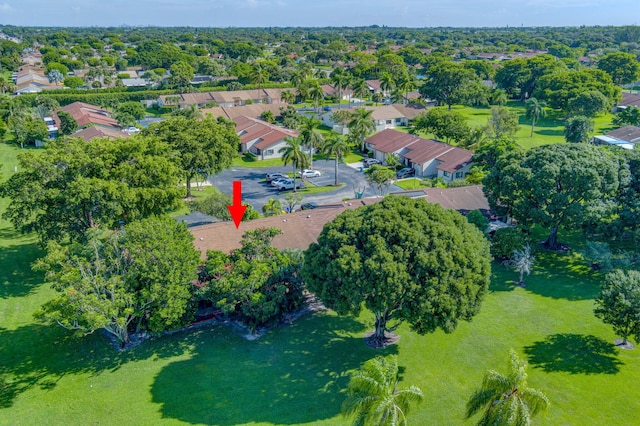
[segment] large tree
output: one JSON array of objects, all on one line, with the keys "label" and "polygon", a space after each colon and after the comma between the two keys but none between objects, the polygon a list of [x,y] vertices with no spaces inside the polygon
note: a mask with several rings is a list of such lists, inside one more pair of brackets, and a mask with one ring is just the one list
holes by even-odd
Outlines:
[{"label": "large tree", "polygon": [[451,111],[443,107],[430,108],[427,112],[419,114],[414,120],[412,131],[418,132],[423,131],[434,134],[435,138],[442,139],[448,143],[452,142],[456,143],[460,143],[469,137],[470,131],[466,118],[460,113],[456,111]]},{"label": "large tree", "polygon": [[318,128],[323,123],[312,115],[310,116],[302,116],[302,122],[298,128],[300,133],[299,136],[303,145],[307,147],[309,151],[309,168],[313,168],[313,157],[315,149],[320,148],[322,145],[324,139]]},{"label": "large tree", "polygon": [[510,350],[509,355],[510,359],[508,375],[503,374],[493,370],[488,371],[483,380],[481,387],[472,395],[467,404],[465,417],[469,419],[482,410],[482,415],[477,424],[479,426],[527,426],[531,424],[531,418],[547,410],[550,404],[548,398],[540,391],[527,386],[527,380],[526,363],[520,360],[514,351]]},{"label": "large tree", "polygon": [[453,104],[462,103],[466,97],[466,89],[473,81],[477,80],[475,72],[466,68],[461,64],[450,62],[440,62],[427,70],[425,83],[419,89],[420,93],[423,97],[433,99],[440,105],[446,105],[450,109]]},{"label": "large tree", "polygon": [[609,99],[597,90],[588,90],[578,94],[577,96],[569,100],[567,107],[567,112],[572,115],[582,115],[588,117],[593,117],[598,114],[606,112],[610,109],[611,103]]},{"label": "large tree", "polygon": [[316,243],[312,244],[305,253],[303,276],[310,290],[316,293],[328,307],[342,314],[358,314],[364,306],[375,314],[375,331],[368,341],[376,347],[387,343],[387,332],[394,330],[404,321],[408,322],[417,333],[423,334],[432,332],[439,328],[449,333],[455,329],[459,320],[470,320],[479,310],[481,301],[487,290],[490,271],[490,259],[488,243],[484,236],[460,214],[423,200],[404,197],[389,196],[376,204],[344,212],[325,226]]},{"label": "large tree", "polygon": [[189,304],[192,294],[192,281],[196,279],[199,254],[192,244],[193,237],[186,226],[167,216],[146,219],[126,225],[122,230],[106,231],[96,228],[91,231],[86,243],[74,243],[64,246],[54,242],[49,243],[46,256],[37,263],[37,269],[44,270],[57,294],[54,299],[46,303],[36,316],[85,335],[102,328],[117,338],[121,345],[128,344],[131,331],[159,332],[182,325],[189,312]]},{"label": "large tree", "polygon": [[19,156],[20,171],[14,174],[0,188],[0,194],[11,199],[3,217],[10,220],[22,232],[36,231],[41,240],[84,239],[87,229],[100,225],[115,227],[121,221],[128,222],[168,211],[178,206],[181,191],[177,186],[180,171],[172,161],[170,147],[160,142],[138,137],[113,141],[108,139],[95,139],[88,143],[79,139],[49,142],[42,153],[27,152]]},{"label": "large tree", "polygon": [[622,52],[612,52],[599,59],[598,64],[598,68],[608,73],[616,84],[621,85],[636,82],[640,77],[640,63],[635,54]]},{"label": "large tree", "polygon": [[78,128],[78,123],[72,115],[65,111],[62,110],[57,112],[58,117],[60,122],[60,133],[63,135],[69,135],[75,132]]},{"label": "large tree", "polygon": [[560,226],[580,226],[590,212],[597,211],[591,208],[599,205],[603,200],[612,197],[618,188],[620,166],[619,161],[601,148],[586,144],[553,144],[534,148],[526,152],[516,151],[500,157],[484,181],[484,190],[492,208],[516,219],[523,224],[536,224],[549,228],[549,235],[545,243],[548,248],[555,249],[557,245],[557,234]]},{"label": "large tree", "polygon": [[615,270],[606,275],[600,294],[596,299],[595,315],[605,323],[611,325],[616,333],[623,338],[622,344],[626,346],[628,337],[632,335],[636,342],[640,342],[640,272],[633,270],[625,271],[619,270]]},{"label": "large tree", "polygon": [[365,362],[362,368],[353,372],[347,390],[348,394],[342,406],[342,412],[345,416],[353,417],[353,426],[366,425],[384,426],[389,425],[407,426],[407,415],[412,403],[422,401],[423,395],[422,391],[414,385],[404,390],[398,387],[399,377],[399,371],[396,355],[390,355],[386,357],[377,357]]},{"label": "large tree", "polygon": [[172,117],[160,123],[153,124],[142,133],[153,136],[164,142],[177,151],[180,165],[186,181],[187,197],[191,197],[191,182],[198,175],[209,176],[228,168],[239,150],[240,141],[234,127],[234,123],[222,120],[217,120],[210,116],[200,120],[181,117]]},{"label": "large tree", "polygon": [[514,112],[502,106],[491,106],[491,117],[487,120],[486,133],[492,137],[496,138],[513,137],[517,131],[519,127],[518,115]]}]

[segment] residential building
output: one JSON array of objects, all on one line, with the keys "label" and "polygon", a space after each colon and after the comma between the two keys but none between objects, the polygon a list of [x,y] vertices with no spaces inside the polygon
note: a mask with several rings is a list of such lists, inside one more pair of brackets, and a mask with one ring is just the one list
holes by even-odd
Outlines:
[{"label": "residential building", "polygon": [[397,155],[401,163],[416,170],[416,176],[433,178],[438,176],[448,182],[459,179],[464,179],[471,168],[473,153],[467,150],[432,140],[420,138],[414,135],[404,133],[391,129],[386,129],[366,139],[366,147],[373,152],[373,157],[382,162],[387,155]]},{"label": "residential building", "polygon": [[239,116],[232,119],[236,124],[236,130],[241,142],[241,152],[249,152],[255,155],[261,160],[273,158],[279,158],[283,155],[278,151],[286,145],[285,138],[290,137],[297,137],[298,133],[288,129],[274,125],[258,119],[245,116]]},{"label": "residential building", "polygon": [[618,146],[622,148],[631,150],[635,148],[638,143],[640,143],[640,127],[632,126],[625,126],[611,131],[603,135],[596,136],[592,139],[594,143],[612,145]]},{"label": "residential building", "polygon": [[[400,126],[406,126],[416,117],[421,113],[426,111],[425,107],[419,104],[412,104],[408,105],[402,104],[393,104],[381,106],[369,106],[361,107],[367,110],[373,111],[371,117],[374,123],[377,132],[387,129],[391,129]],[[319,117],[324,125],[331,127],[336,132],[342,134],[347,134],[349,128],[333,121],[333,113],[336,109],[330,111],[323,112]],[[353,112],[356,108],[348,108],[347,111]]]}]

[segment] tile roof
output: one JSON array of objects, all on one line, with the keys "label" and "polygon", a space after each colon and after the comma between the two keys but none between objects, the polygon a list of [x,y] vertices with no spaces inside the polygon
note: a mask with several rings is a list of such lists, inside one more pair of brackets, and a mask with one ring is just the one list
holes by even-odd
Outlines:
[{"label": "tile roof", "polygon": [[393,153],[407,147],[416,142],[419,138],[413,135],[396,131],[392,129],[386,129],[366,139],[366,142],[373,145],[374,149],[383,153]]},{"label": "tile roof", "polygon": [[436,157],[437,160],[442,162],[437,167],[437,169],[445,171],[452,173],[470,163],[471,163],[474,154],[470,151],[461,148],[455,147],[451,147],[453,148]]},{"label": "tile roof", "polygon": [[111,127],[95,126],[90,126],[75,132],[69,137],[79,137],[88,142],[89,141],[95,138],[111,138],[109,139],[127,138],[130,136],[129,133],[121,131]]},{"label": "tile roof", "polygon": [[634,142],[640,140],[640,127],[632,126],[625,126],[606,133],[606,136],[612,137],[621,140],[630,142]]},{"label": "tile roof", "polygon": [[[70,114],[76,121],[79,128],[85,127],[91,124],[99,125],[116,128],[121,128],[116,120],[110,117],[110,112],[97,106],[80,102],[74,102],[59,109]],[[54,117],[59,128],[60,120],[54,112]]]},{"label": "tile roof", "polygon": [[240,116],[245,116],[255,118],[259,118],[264,111],[271,111],[276,116],[280,116],[280,108],[282,107],[286,108],[289,104],[283,103],[278,104],[254,104],[230,107],[217,107],[200,109],[203,115],[212,114],[215,118],[222,117],[229,119],[233,119]]},{"label": "tile roof", "polygon": [[[217,223],[189,228],[195,238],[194,243],[195,247],[201,251],[201,257],[205,258],[207,250],[219,250],[227,253],[234,249],[241,247],[240,242],[243,234],[249,230],[273,227],[280,229],[283,233],[275,237],[273,241],[273,246],[279,249],[294,248],[305,250],[311,244],[316,241],[324,226],[345,210],[373,204],[383,198],[367,198],[320,206],[313,210],[302,211],[284,215],[266,217],[242,223],[238,229],[231,221]],[[476,210],[488,210],[489,206],[481,186],[471,186],[458,188],[428,188],[417,191],[407,191],[394,194],[399,195],[410,194],[415,197],[423,197],[430,202],[440,204],[442,207],[465,211]]]},{"label": "tile roof", "polygon": [[298,133],[288,129],[281,127],[253,118],[245,116],[239,116],[232,119],[236,124],[236,130],[240,137],[241,143],[245,144],[254,140],[259,139],[255,145],[258,149],[263,149],[275,144],[287,137],[297,137]]}]

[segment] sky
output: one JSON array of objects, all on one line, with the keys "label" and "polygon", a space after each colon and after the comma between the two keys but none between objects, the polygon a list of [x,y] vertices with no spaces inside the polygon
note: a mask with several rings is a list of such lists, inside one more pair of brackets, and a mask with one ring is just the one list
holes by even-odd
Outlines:
[{"label": "sky", "polygon": [[363,0],[106,0],[0,0],[0,24],[22,26],[171,26],[212,27],[284,27],[365,26],[372,25],[406,27],[481,27],[635,25],[640,24],[640,0]]}]

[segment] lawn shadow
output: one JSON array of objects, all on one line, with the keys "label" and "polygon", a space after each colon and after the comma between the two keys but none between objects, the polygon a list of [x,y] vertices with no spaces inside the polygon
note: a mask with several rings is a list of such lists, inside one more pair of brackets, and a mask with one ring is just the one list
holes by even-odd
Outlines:
[{"label": "lawn shadow", "polygon": [[138,348],[122,352],[117,351],[106,337],[98,333],[76,339],[71,332],[58,326],[39,324],[35,323],[12,330],[2,329],[0,333],[0,394],[0,409],[10,407],[17,396],[33,387],[49,390],[53,389],[61,378],[68,374],[88,373],[92,375],[98,375],[106,371],[115,371],[128,362],[147,358],[154,356],[162,358],[183,354],[189,347],[189,341],[183,337],[170,336],[145,342]]},{"label": "lawn shadow", "polygon": [[545,250],[541,250],[536,253],[536,258],[531,277],[526,278],[527,290],[540,295],[557,299],[578,300],[594,299],[599,294],[599,286],[593,271],[583,260],[580,254],[574,250],[567,253],[561,253]]},{"label": "lawn shadow", "polygon": [[564,136],[564,130],[562,129],[548,130],[545,129],[541,130],[536,128],[535,132],[534,130],[534,135],[536,134],[544,136]]},{"label": "lawn shadow", "polygon": [[365,361],[377,355],[386,355],[398,351],[395,345],[382,350],[371,349],[364,342],[362,324],[349,317],[338,317],[327,314],[316,314],[297,320],[293,325],[274,330],[257,341],[247,342],[238,337],[224,339],[228,331],[215,329],[196,346],[192,359],[170,363],[156,377],[151,390],[154,403],[160,404],[163,418],[169,418],[193,424],[232,425],[248,423],[301,424],[334,417],[339,413],[348,379],[347,371],[358,367]]},{"label": "lawn shadow", "polygon": [[0,248],[0,299],[26,296],[44,282],[42,274],[33,272],[30,264],[43,254],[42,251],[36,243],[25,244],[11,245]]},{"label": "lawn shadow", "polygon": [[585,335],[565,333],[550,335],[543,341],[536,342],[532,345],[524,348],[524,352],[528,356],[530,364],[535,368],[539,368],[546,372],[566,372],[572,374],[617,374],[624,363],[617,359],[617,353],[614,345],[592,335]]}]

